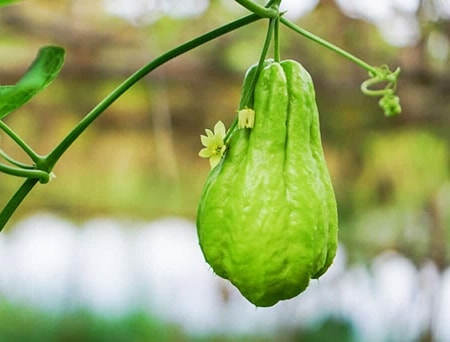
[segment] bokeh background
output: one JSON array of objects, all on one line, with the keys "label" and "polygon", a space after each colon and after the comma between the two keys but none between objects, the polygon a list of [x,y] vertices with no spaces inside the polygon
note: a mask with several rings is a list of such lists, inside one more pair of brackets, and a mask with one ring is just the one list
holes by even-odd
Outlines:
[{"label": "bokeh background", "polygon": [[[450,341],[450,300],[450,1],[446,0],[304,0],[283,0],[286,16],[303,27],[375,65],[400,66],[402,70],[398,89],[404,112],[396,118],[385,118],[374,99],[363,96],[358,87],[368,74],[350,62],[283,27],[282,34],[282,59],[298,59],[310,72],[315,82],[325,153],[338,200],[340,223],[340,248],[335,264],[327,274],[299,297],[267,309],[254,309],[226,282],[216,278],[201,257],[195,233],[195,209],[210,165],[196,155],[201,147],[199,136],[220,119],[229,127],[236,113],[244,71],[258,59],[267,25],[261,21],[219,38],[160,67],[111,106],[62,158],[55,168],[56,180],[33,190],[0,236],[0,340],[13,341]],[[4,120],[41,154],[48,153],[85,114],[130,74],[168,49],[247,13],[232,0],[67,0],[63,1],[33,0],[0,8],[0,84],[15,84],[42,45],[57,44],[67,48],[66,63],[59,77],[47,90]],[[22,181],[0,174],[0,205],[4,205]],[[0,147],[20,160],[28,161],[7,136],[0,134]]]}]

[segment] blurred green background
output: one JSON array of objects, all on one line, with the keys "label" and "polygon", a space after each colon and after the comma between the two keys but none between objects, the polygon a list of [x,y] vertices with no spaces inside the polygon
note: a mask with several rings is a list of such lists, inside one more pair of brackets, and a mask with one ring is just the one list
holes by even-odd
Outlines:
[{"label": "blurred green background", "polygon": [[[418,269],[430,260],[442,274],[450,263],[450,4],[445,1],[382,1],[372,8],[369,1],[305,1],[303,11],[292,4],[292,16],[297,24],[351,52],[373,65],[388,64],[391,68],[402,67],[398,91],[404,112],[396,118],[385,118],[377,105],[377,100],[363,96],[358,87],[367,76],[366,72],[350,62],[286,29],[282,28],[282,59],[297,59],[309,70],[315,82],[325,153],[337,196],[340,221],[340,240],[347,250],[350,263],[368,263],[383,251],[394,250],[411,260]],[[201,147],[199,135],[221,119],[228,127],[235,116],[244,72],[258,58],[265,34],[266,22],[258,22],[201,47],[162,66],[124,95],[77,141],[55,167],[56,179],[46,186],[38,186],[25,201],[6,228],[12,230],[16,222],[36,212],[47,211],[77,222],[99,216],[151,220],[167,216],[195,219],[196,205],[210,164],[196,155]],[[0,9],[0,84],[14,84],[32,60],[41,45],[59,44],[67,49],[66,65],[51,87],[4,120],[40,153],[45,154],[96,104],[130,74],[163,52],[246,13],[232,0],[221,0],[176,2],[75,0],[56,1],[34,0],[8,6]],[[22,181],[0,174],[0,204],[4,205]],[[5,135],[1,134],[0,147],[17,158],[27,162],[25,157]],[[85,331],[102,320],[81,315],[85,320],[66,318]],[[184,340],[183,333],[168,329],[160,340]],[[39,314],[27,313],[27,322],[34,324],[50,324]],[[338,323],[329,323],[329,329],[340,331],[345,338],[349,332]],[[15,317],[4,311],[23,309],[3,307],[0,317]],[[302,338],[299,332],[298,340],[314,341],[313,335]],[[432,340],[432,331],[421,339]],[[138,316],[128,319],[139,321]]]}]

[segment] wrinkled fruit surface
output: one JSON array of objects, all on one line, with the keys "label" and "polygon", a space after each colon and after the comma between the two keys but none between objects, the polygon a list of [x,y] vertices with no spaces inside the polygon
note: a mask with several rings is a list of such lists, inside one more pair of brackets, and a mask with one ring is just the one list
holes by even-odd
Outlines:
[{"label": "wrinkled fruit surface", "polygon": [[[323,154],[320,135],[318,114],[312,80],[308,72],[297,62],[289,60],[280,63],[268,61],[258,77],[252,100],[255,117],[254,128],[236,129],[232,134],[227,151],[217,166],[211,170],[204,187],[197,214],[197,226],[200,245],[206,260],[211,266],[216,274],[231,281],[249,301],[258,306],[266,307],[296,296],[307,288],[310,279],[320,277],[332,263],[337,249],[337,211],[335,197]],[[256,71],[255,65],[247,73],[242,89],[249,87],[250,78]]]}]

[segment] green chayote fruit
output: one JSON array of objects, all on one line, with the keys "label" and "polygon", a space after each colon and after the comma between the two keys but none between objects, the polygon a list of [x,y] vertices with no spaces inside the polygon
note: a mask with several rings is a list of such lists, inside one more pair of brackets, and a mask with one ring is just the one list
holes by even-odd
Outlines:
[{"label": "green chayote fruit", "polygon": [[[249,301],[258,306],[266,307],[296,296],[307,288],[310,279],[320,277],[332,263],[337,250],[337,207],[321,144],[318,113],[312,80],[308,72],[297,62],[289,60],[280,62],[267,61],[259,76],[250,103],[255,112],[254,128],[236,129],[232,134],[226,152],[218,165],[211,170],[203,190],[197,213],[197,226],[200,245],[205,258],[216,274],[231,281]],[[250,80],[256,71],[256,65],[248,70],[242,89],[250,86]]]}]

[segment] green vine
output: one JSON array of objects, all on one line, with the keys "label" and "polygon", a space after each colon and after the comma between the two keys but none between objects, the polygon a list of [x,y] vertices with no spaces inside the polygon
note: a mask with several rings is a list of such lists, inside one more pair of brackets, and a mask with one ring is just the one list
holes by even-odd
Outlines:
[{"label": "green vine", "polygon": [[[259,74],[262,69],[273,38],[275,60],[280,61],[280,23],[307,38],[335,52],[362,67],[368,71],[370,78],[361,85],[362,92],[369,96],[382,96],[379,104],[387,116],[397,115],[401,111],[399,99],[395,94],[400,69],[398,68],[393,72],[386,66],[374,67],[347,52],[303,29],[282,16],[279,10],[281,0],[270,0],[264,7],[250,0],[235,0],[252,13],[195,38],[161,55],[135,72],[108,95],[83,118],[50,153],[44,156],[39,155],[2,121],[4,117],[17,108],[23,105],[32,97],[49,85],[57,75],[63,64],[64,56],[64,50],[60,47],[46,47],[41,49],[37,58],[20,81],[14,86],[0,86],[0,128],[27,154],[32,161],[32,165],[28,165],[15,160],[0,149],[0,157],[11,165],[0,163],[0,172],[18,177],[27,178],[14,194],[0,213],[0,232],[15,211],[37,183],[47,183],[54,177],[52,171],[59,159],[88,127],[110,106],[130,88],[155,69],[173,59],[224,35],[264,18],[269,21],[269,24],[262,51],[259,58],[257,71],[250,87],[240,103],[239,110],[244,109],[248,103]],[[225,143],[229,140],[231,134],[237,126],[237,115],[224,139]],[[379,84],[386,84],[383,89],[372,89]],[[2,1],[1,6],[14,1]]]},{"label": "green vine", "polygon": [[13,141],[17,143],[18,146],[22,148],[23,151],[30,157],[33,162],[37,163],[43,158],[37,154],[28,144],[7,125],[1,120],[0,121],[0,129],[2,129]]},{"label": "green vine", "polygon": [[9,163],[22,169],[34,169],[34,166],[32,165],[25,164],[18,161],[9,156],[8,154],[1,149],[0,150],[0,157],[2,158]]},{"label": "green vine", "polygon": [[236,2],[262,18],[273,18],[277,16],[278,14],[278,7],[281,1],[282,0],[277,0],[271,1],[264,7],[250,0],[236,0]]},{"label": "green vine", "polygon": [[[273,33],[276,25],[276,18],[270,18],[269,24],[267,32],[262,51],[259,58],[257,70],[253,77],[249,88],[247,88],[243,95],[239,106],[239,110],[247,108],[250,101],[251,96],[256,85],[257,80],[260,73],[263,68],[266,57],[269,50],[272,38]],[[238,116],[236,116],[233,121],[231,125],[229,130],[228,130],[224,139],[224,145],[228,144],[231,135],[237,127],[238,123]]]}]

